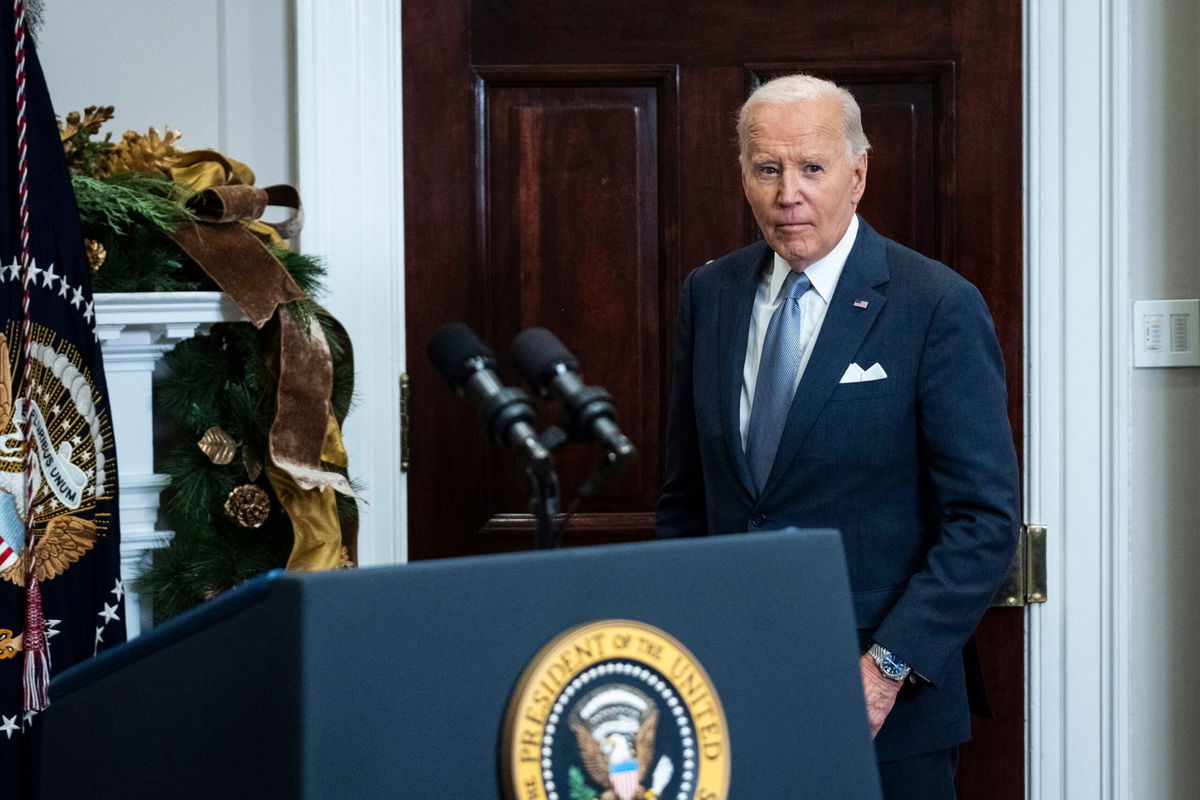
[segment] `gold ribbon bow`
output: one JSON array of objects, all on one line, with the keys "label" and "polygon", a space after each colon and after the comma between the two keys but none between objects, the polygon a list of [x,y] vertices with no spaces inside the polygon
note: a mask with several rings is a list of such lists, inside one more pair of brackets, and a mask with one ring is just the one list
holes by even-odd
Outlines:
[{"label": "gold ribbon bow", "polygon": [[[242,186],[252,188],[252,193],[261,206],[236,218],[251,232],[266,238],[274,245],[283,246],[284,240],[293,238],[303,226],[303,210],[298,192],[289,185],[276,185],[260,189],[254,186],[255,174],[247,165],[211,150],[196,150],[181,154],[167,171],[174,182],[200,194],[215,187]],[[269,223],[259,219],[268,205],[292,208],[292,214],[282,222]]]}]

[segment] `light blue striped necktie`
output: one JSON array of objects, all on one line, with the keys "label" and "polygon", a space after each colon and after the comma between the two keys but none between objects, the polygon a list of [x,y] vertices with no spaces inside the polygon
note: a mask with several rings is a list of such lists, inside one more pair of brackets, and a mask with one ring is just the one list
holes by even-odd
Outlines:
[{"label": "light blue striped necktie", "polygon": [[757,490],[761,492],[769,476],[794,394],[794,384],[803,353],[800,344],[802,316],[799,299],[812,287],[806,274],[791,271],[785,280],[782,300],[769,321],[758,370],[747,438],[747,458]]}]

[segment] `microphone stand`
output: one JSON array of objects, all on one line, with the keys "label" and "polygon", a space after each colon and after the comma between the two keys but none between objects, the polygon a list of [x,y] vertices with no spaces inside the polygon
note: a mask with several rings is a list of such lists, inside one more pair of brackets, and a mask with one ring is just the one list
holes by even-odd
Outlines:
[{"label": "microphone stand", "polygon": [[[629,460],[629,454],[605,450],[597,467],[588,477],[580,489],[579,493],[556,526],[555,519],[559,515],[560,487],[559,479],[553,469],[539,470],[530,465],[525,468],[530,487],[530,509],[536,520],[536,545],[538,549],[554,549],[562,546],[562,536],[568,521],[577,510],[582,501],[597,494],[605,480],[625,466]],[[553,451],[569,440],[568,436],[560,427],[550,427],[538,437],[546,450]]]},{"label": "microphone stand", "polygon": [[530,483],[530,509],[536,520],[536,549],[555,549],[562,546],[560,533],[554,523],[554,519],[558,514],[559,494],[559,479],[553,471],[541,476],[532,470],[526,470]]},{"label": "microphone stand", "polygon": [[[526,474],[529,481],[530,491],[529,507],[536,520],[536,536],[535,541],[537,549],[555,549],[561,547],[561,530],[553,523],[559,512],[559,479],[553,468],[539,469],[531,464],[526,466]],[[550,427],[538,437],[540,441],[547,451],[552,451],[566,441],[566,436],[558,427]]]}]

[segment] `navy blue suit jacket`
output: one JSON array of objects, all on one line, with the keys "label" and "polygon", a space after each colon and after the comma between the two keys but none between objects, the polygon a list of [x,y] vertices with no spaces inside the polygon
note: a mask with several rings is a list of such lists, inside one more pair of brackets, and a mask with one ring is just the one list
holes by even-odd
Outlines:
[{"label": "navy blue suit jacket", "polygon": [[[901,656],[930,683],[905,685],[875,744],[881,761],[955,745],[970,737],[962,651],[1012,561],[1019,525],[1019,496],[1016,459],[1007,413],[1003,362],[987,307],[977,289],[947,267],[888,240],[860,221],[859,233],[841,275],[790,410],[770,477],[761,493],[755,491],[739,433],[740,395],[751,313],[757,287],[773,253],[762,241],[698,268],[685,279],[680,298],[666,452],[666,478],[656,517],[660,537],[711,535],[796,526],[841,530],[861,643],[874,640]],[[839,383],[851,362],[867,369],[878,362],[888,377],[871,382]]]}]

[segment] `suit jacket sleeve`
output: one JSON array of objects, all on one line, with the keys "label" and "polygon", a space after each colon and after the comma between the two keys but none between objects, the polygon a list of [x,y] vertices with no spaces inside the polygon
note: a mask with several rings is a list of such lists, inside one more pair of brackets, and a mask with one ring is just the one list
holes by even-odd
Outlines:
[{"label": "suit jacket sleeve", "polygon": [[937,304],[923,346],[917,378],[917,415],[926,490],[936,514],[929,525],[935,534],[922,568],[915,574],[874,635],[875,641],[904,658],[918,673],[937,684],[960,654],[1012,562],[1020,522],[1017,462],[1007,412],[1003,362],[987,307],[975,287],[964,281],[954,281]]},{"label": "suit jacket sleeve", "polygon": [[691,296],[694,272],[685,279],[681,291],[673,354],[672,384],[669,407],[665,459],[665,479],[656,514],[656,531],[659,538],[669,538],[704,535],[707,531],[705,497],[693,399],[693,312]]}]

